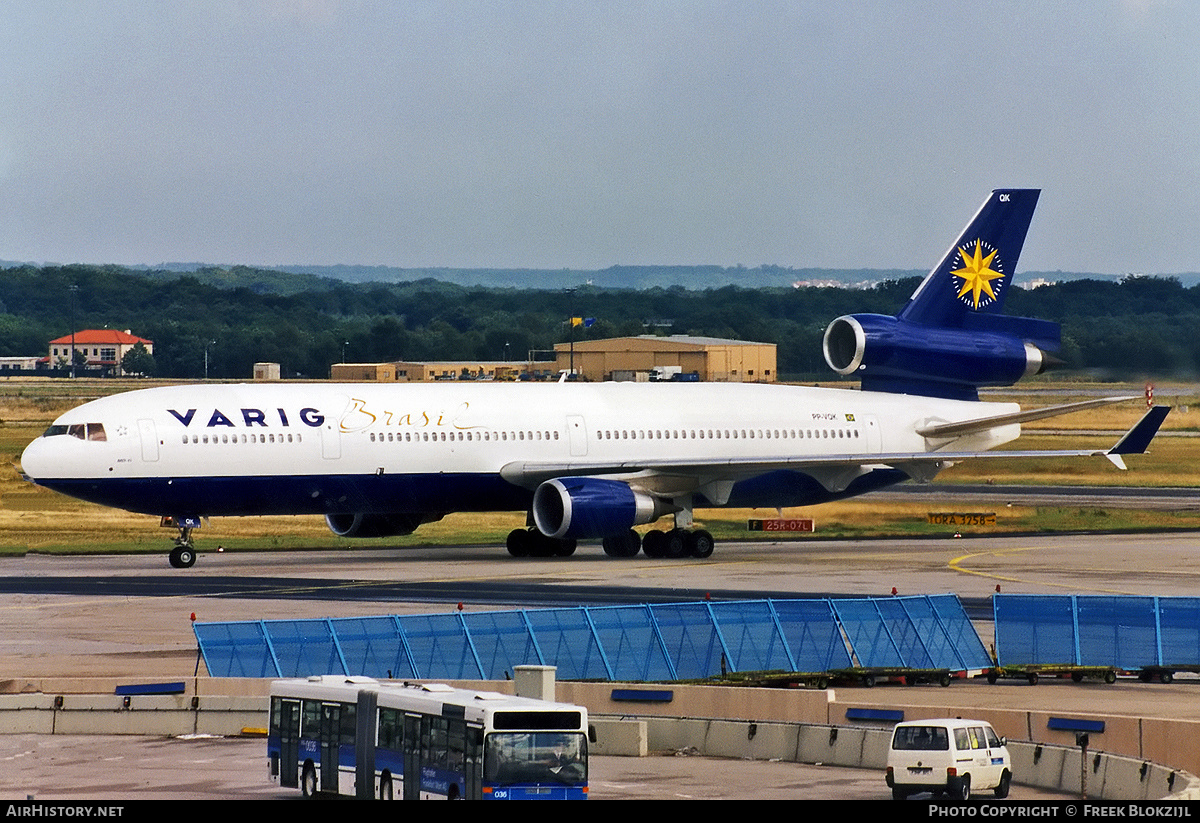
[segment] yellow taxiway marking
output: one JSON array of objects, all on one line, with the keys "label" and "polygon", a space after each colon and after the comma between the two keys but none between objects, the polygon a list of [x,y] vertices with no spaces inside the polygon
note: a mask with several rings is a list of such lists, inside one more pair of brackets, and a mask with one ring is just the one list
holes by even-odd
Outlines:
[{"label": "yellow taxiway marking", "polygon": [[[1078,580],[1068,583],[1058,583],[1035,579],[1028,579],[967,568],[961,564],[974,558],[988,556],[1003,557],[1021,552],[1037,551],[1047,547],[1041,546],[1031,546],[972,553],[959,556],[948,561],[947,566],[953,571],[1009,583],[1044,586],[1078,591],[1082,589]],[[1137,594],[1137,592],[1103,588],[1089,588],[1087,590],[1108,594],[1130,595]]]}]

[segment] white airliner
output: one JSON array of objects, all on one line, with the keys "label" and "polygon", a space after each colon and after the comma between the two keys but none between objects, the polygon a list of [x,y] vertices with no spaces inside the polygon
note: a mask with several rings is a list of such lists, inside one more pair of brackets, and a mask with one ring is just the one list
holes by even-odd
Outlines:
[{"label": "white airliner", "polygon": [[[32,482],[81,499],[137,512],[173,518],[180,531],[169,560],[179,568],[195,563],[192,532],[206,516],[322,514],[334,533],[350,538],[408,534],[420,525],[458,511],[527,511],[529,527],[509,534],[508,551],[516,556],[570,555],[579,539],[600,538],[609,556],[708,557],[715,545],[708,531],[693,529],[692,510],[707,507],[796,507],[853,496],[910,479],[926,482],[955,461],[981,457],[1105,455],[1122,469],[1121,455],[1143,452],[1168,410],[1157,406],[1110,450],[988,452],[1019,437],[1021,423],[1114,401],[1105,399],[1022,412],[1017,404],[979,402],[977,387],[1009,384],[1041,368],[1057,345],[1057,325],[999,313],[1039,193],[1035,190],[997,190],[898,316],[856,315],[836,319],[825,334],[825,355],[832,368],[862,378],[863,391],[772,385],[681,383],[516,383],[187,385],[139,390],[92,401],[64,414],[22,454],[22,470]],[[673,513],[675,528],[639,534],[632,528]]]}]

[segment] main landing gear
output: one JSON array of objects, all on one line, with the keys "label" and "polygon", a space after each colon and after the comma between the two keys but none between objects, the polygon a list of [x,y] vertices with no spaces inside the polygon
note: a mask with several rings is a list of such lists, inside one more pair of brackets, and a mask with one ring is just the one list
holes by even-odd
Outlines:
[{"label": "main landing gear", "polygon": [[642,538],[633,529],[621,536],[605,538],[602,542],[605,553],[612,557],[633,557],[637,555],[640,547],[647,557],[677,559],[688,557],[703,559],[712,555],[716,543],[710,533],[703,529],[693,530],[676,528],[669,531],[651,530]]},{"label": "main landing gear", "polygon": [[[615,558],[632,558],[644,551],[646,557],[676,559],[691,557],[701,559],[711,556],[715,547],[715,541],[710,533],[702,529],[694,530],[676,528],[669,531],[652,530],[643,537],[631,529],[622,535],[606,537],[601,541],[605,554]],[[506,543],[507,551],[514,557],[534,557],[538,558],[565,557],[574,554],[577,544],[575,540],[561,540],[546,537],[535,529],[516,529],[509,533]]]},{"label": "main landing gear", "polygon": [[191,535],[192,527],[178,526],[179,536],[175,538],[175,544],[169,555],[170,565],[175,568],[188,568],[194,565],[196,557]]},{"label": "main landing gear", "polygon": [[532,557],[545,558],[555,556],[564,557],[572,555],[576,551],[577,542],[573,539],[558,539],[547,537],[535,529],[514,529],[507,537],[506,546],[510,555],[514,557]]}]

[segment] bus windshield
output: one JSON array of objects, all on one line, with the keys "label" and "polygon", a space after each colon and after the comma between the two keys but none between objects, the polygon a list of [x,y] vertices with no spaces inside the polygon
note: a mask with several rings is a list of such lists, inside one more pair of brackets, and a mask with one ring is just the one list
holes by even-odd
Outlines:
[{"label": "bus windshield", "polygon": [[585,783],[587,779],[586,737],[580,732],[505,732],[488,734],[485,743],[484,783],[497,785],[556,782],[563,784]]}]

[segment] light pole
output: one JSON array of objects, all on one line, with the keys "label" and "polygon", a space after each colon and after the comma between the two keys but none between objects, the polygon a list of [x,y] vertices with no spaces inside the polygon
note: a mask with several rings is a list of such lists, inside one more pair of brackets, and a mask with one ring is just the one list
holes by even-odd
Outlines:
[{"label": "light pole", "polygon": [[216,341],[211,339],[205,346],[204,369],[204,378],[207,382],[209,378],[209,348],[211,345],[215,345]]},{"label": "light pole", "polygon": [[70,364],[70,375],[71,379],[75,379],[76,375],[76,370],[75,357],[76,353],[75,330],[75,297],[79,287],[75,283],[69,286],[70,295],[71,317],[71,341]]},{"label": "light pole", "polygon": [[342,343],[342,354],[341,361],[344,365],[346,361],[346,348],[349,344],[349,340]]}]

